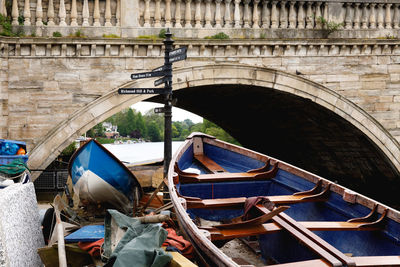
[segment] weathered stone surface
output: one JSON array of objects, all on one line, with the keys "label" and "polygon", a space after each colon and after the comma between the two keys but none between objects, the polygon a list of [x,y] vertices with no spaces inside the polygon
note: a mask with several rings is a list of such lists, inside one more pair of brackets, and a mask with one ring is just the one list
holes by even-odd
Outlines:
[{"label": "weathered stone surface", "polygon": [[26,184],[16,184],[0,190],[0,220],[0,266],[43,266],[36,249],[44,246],[44,242],[42,232],[40,227],[39,214],[33,182]]}]

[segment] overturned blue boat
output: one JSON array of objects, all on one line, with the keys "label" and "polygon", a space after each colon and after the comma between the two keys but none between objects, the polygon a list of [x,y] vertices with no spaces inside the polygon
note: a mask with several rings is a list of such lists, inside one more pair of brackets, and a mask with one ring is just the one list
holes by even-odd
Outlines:
[{"label": "overturned blue boat", "polygon": [[74,187],[74,193],[78,195],[82,204],[86,205],[93,204],[103,204],[114,208],[126,213],[132,212],[133,205],[141,198],[142,190],[140,185],[136,178],[128,168],[103,146],[93,139],[84,144],[74,153],[69,162],[68,168]]},{"label": "overturned blue boat", "polygon": [[264,263],[282,267],[319,266],[400,266],[400,212],[316,175],[271,157],[240,147],[220,141],[211,136],[195,133],[190,136],[173,157],[169,166],[168,179],[170,196],[182,229],[190,239],[203,262],[211,266],[229,266],[252,265],[229,256],[218,247],[229,241],[237,238],[248,243],[256,243]]}]

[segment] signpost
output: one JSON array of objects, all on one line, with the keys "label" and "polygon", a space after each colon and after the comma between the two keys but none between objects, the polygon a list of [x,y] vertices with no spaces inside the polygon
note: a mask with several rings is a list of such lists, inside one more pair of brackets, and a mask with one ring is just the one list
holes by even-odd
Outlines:
[{"label": "signpost", "polygon": [[119,94],[165,94],[165,103],[163,108],[154,108],[155,113],[164,113],[164,123],[165,121],[164,130],[164,177],[167,176],[168,169],[172,156],[172,111],[172,63],[187,59],[187,47],[183,47],[172,50],[172,46],[174,42],[171,37],[173,36],[167,28],[166,38],[163,42],[165,47],[164,61],[164,65],[154,69],[150,72],[131,74],[131,79],[135,80],[138,79],[158,77],[163,77],[154,81],[154,87],[164,83],[164,88],[120,88],[118,91]]}]

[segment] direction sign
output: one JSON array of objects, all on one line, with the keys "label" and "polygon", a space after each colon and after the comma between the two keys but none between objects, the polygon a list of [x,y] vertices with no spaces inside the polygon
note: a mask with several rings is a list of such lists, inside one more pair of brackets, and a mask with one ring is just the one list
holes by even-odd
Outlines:
[{"label": "direction sign", "polygon": [[182,47],[177,49],[176,49],[169,52],[169,56],[172,57],[183,54],[186,54],[187,52],[187,47]]},{"label": "direction sign", "polygon": [[119,94],[168,94],[170,90],[166,90],[165,88],[119,88],[118,91]]},{"label": "direction sign", "polygon": [[187,56],[186,54],[182,54],[180,55],[179,55],[172,57],[169,58],[169,63],[177,62],[178,61],[184,60],[188,57]]},{"label": "direction sign", "polygon": [[131,74],[131,79],[136,79],[149,78],[163,76],[167,74],[163,71],[154,71],[152,72],[147,72],[141,73]]},{"label": "direction sign", "polygon": [[154,86],[156,86],[160,85],[164,83],[168,80],[167,77],[166,78],[165,76],[161,78],[154,81]]},{"label": "direction sign", "polygon": [[154,108],[154,113],[165,113],[165,108],[163,107],[158,107]]},{"label": "direction sign", "polygon": [[161,66],[156,68],[152,70],[152,72],[163,71],[165,70],[165,65],[163,65]]}]

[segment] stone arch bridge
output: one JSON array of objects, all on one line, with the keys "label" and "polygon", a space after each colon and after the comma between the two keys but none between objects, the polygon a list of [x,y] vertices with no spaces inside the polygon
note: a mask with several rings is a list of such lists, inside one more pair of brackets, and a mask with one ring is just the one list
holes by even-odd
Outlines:
[{"label": "stone arch bridge", "polygon": [[[177,106],[196,113],[220,125],[245,146],[281,159],[379,199],[389,204],[400,203],[395,198],[400,179],[400,50],[399,43],[400,10],[399,3],[387,1],[268,1],[226,0],[186,2],[165,0],[128,1],[124,0],[89,1],[41,0],[13,1],[11,7],[3,0],[0,4],[0,13],[11,17],[15,32],[24,30],[26,36],[21,38],[9,37],[0,38],[1,113],[0,128],[2,138],[23,140],[27,142],[30,153],[29,166],[36,169],[45,168],[77,137],[101,121],[137,102],[150,98],[154,101],[161,101],[160,96],[142,95],[118,95],[117,90],[123,87],[153,87],[153,80],[130,81],[130,74],[153,69],[163,64],[162,40],[155,37],[163,27],[170,27],[175,39],[175,47],[188,46],[188,59],[174,64],[174,96],[178,99]],[[203,38],[223,31],[230,39]],[[52,33],[58,31],[64,37],[52,38]]]}]

